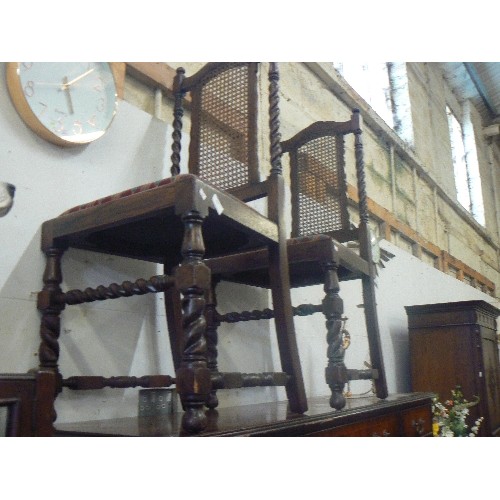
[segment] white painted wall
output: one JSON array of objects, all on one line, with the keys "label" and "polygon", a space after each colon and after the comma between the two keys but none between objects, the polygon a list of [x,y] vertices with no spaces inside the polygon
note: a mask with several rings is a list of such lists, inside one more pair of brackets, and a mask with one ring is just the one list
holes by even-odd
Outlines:
[{"label": "white painted wall", "polygon": [[[63,149],[43,141],[24,126],[14,109],[6,92],[4,66],[0,66],[0,180],[15,184],[17,188],[15,204],[8,216],[0,219],[3,242],[0,268],[0,372],[24,372],[38,365],[39,314],[36,308],[36,294],[41,289],[45,260],[39,248],[41,223],[75,205],[169,175],[170,126],[125,102],[121,102],[119,111],[108,133],[95,143],[83,148]],[[173,374],[162,294],[68,307],[62,314],[60,368],[64,377],[81,374],[111,376],[124,375]],[[391,244],[382,242],[395,256],[380,274],[378,285],[379,314],[383,339],[383,347],[390,393],[409,391],[408,341],[405,305],[475,299],[493,301],[490,297],[430,267]],[[220,370],[249,372],[281,370],[272,322],[260,321],[237,326],[224,324],[220,331]],[[64,290],[151,276],[160,272],[156,265],[69,249],[63,260]],[[56,402],[59,422],[128,416],[137,414],[137,389],[107,389],[102,391],[74,392],[64,390]],[[323,377],[326,364],[326,337],[323,316],[317,315],[307,318],[296,318],[297,334],[307,394],[311,396],[329,394]],[[352,368],[364,368],[363,363],[369,359],[362,310],[356,306],[362,302],[359,282],[342,283],[341,293],[353,343],[346,353],[346,364]],[[220,312],[269,307],[269,293],[235,285],[222,284],[219,289]],[[257,388],[220,392],[221,406],[284,399],[283,388]],[[321,286],[293,291],[294,303],[320,302],[323,294]],[[359,381],[351,384],[352,393],[359,394],[370,390],[370,382]]]}]

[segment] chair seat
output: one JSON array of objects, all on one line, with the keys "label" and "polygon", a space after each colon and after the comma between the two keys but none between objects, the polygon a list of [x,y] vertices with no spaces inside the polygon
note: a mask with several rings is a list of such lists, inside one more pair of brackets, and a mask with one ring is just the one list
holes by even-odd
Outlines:
[{"label": "chair seat", "polygon": [[146,184],[69,209],[59,216],[44,223],[42,229],[42,250],[55,246],[72,247],[171,265],[177,264],[180,260],[180,248],[183,232],[183,227],[180,215],[191,210],[197,211],[206,218],[203,225],[203,235],[208,257],[258,247],[278,240],[277,225],[238,199],[191,174],[183,174],[154,183]]},{"label": "chair seat", "polygon": [[[369,275],[369,268],[367,262],[361,258],[356,252],[343,245],[338,244],[331,236],[321,234],[310,236],[292,238],[287,241],[290,278],[290,283],[293,288],[324,283],[324,270],[321,262],[335,261],[339,264],[338,275],[341,281],[360,279],[363,275]],[[263,248],[234,255],[206,259],[205,262],[211,270],[213,275],[217,275],[228,281],[266,288],[270,286],[269,279],[267,249]]]},{"label": "chair seat", "polygon": [[156,182],[143,184],[134,188],[130,188],[121,192],[111,195],[83,204],[71,208],[62,213],[61,215],[82,211],[91,207],[100,206],[115,200],[128,197],[138,193],[158,188],[164,185],[170,184],[176,179],[172,177],[169,177]]}]

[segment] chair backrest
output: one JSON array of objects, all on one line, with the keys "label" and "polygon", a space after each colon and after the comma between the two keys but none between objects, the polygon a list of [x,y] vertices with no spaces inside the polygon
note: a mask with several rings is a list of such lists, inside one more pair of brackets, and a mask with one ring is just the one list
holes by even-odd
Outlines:
[{"label": "chair backrest", "polygon": [[174,114],[174,139],[172,161],[172,175],[179,174],[180,143],[176,144],[176,134],[182,126],[184,99],[187,94],[190,98],[191,123],[188,167],[189,172],[223,190],[228,191],[245,201],[265,196],[265,185],[259,183],[258,140],[258,63],[208,63],[194,75],[184,78],[184,68],[178,68],[174,84],[175,103]]},{"label": "chair backrest", "polygon": [[[341,242],[357,239],[357,232],[353,227],[349,218],[345,158],[345,134],[359,134],[361,130],[359,113],[356,109],[350,120],[345,122],[323,121],[314,123],[288,140],[281,143],[283,152],[287,152],[290,157],[292,209],[292,237],[307,236],[317,234],[330,234]],[[360,219],[366,220],[366,217],[360,215]],[[365,175],[361,170],[357,175]]]}]

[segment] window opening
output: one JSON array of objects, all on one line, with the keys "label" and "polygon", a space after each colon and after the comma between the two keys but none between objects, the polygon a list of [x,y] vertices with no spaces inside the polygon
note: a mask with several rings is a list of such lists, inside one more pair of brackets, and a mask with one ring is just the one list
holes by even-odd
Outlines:
[{"label": "window opening", "polygon": [[454,175],[458,202],[468,211],[469,211],[476,221],[483,225],[485,224],[484,211],[481,182],[474,133],[473,125],[470,118],[470,106],[468,101],[465,101],[463,108],[463,119],[461,124],[448,106],[446,108],[448,120],[454,171]]},{"label": "window opening", "polygon": [[365,63],[333,62],[335,68],[386,123],[404,140],[409,144],[413,146],[413,132],[406,63],[390,62],[377,62]]}]

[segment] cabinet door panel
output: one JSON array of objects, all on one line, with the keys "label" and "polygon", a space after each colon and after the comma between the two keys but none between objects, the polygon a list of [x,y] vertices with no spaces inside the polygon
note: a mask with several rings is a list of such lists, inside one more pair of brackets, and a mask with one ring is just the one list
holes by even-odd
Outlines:
[{"label": "cabinet door panel", "polygon": [[483,347],[484,379],[486,398],[487,407],[489,415],[489,420],[490,432],[493,433],[500,427],[500,379],[499,356],[496,340],[492,340],[483,338],[482,347]]},{"label": "cabinet door panel", "polygon": [[412,391],[431,391],[437,393],[440,400],[451,398],[451,390],[460,384],[466,398],[471,399],[474,395],[478,395],[480,389],[478,385],[476,376],[479,369],[477,365],[478,347],[468,326],[447,326],[434,329],[427,329],[410,332],[410,352],[412,387]]}]

